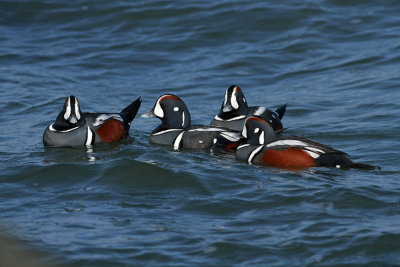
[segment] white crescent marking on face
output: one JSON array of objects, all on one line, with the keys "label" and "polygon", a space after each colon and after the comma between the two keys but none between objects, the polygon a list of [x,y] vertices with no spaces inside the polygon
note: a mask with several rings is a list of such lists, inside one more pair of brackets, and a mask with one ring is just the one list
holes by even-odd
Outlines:
[{"label": "white crescent marking on face", "polygon": [[247,132],[246,125],[244,125],[242,132],[242,136],[246,138],[247,138]]},{"label": "white crescent marking on face", "polygon": [[81,116],[80,112],[79,111],[79,104],[77,99],[74,100],[76,100],[75,103],[75,113],[77,120],[80,120]]},{"label": "white crescent marking on face", "polygon": [[224,106],[228,105],[227,104],[227,101],[228,89],[225,94],[224,102]]},{"label": "white crescent marking on face", "polygon": [[90,146],[93,138],[93,134],[89,127],[87,127],[87,135],[86,146]]},{"label": "white crescent marking on face", "polygon": [[237,98],[235,93],[232,93],[231,98],[231,104],[234,109],[238,109],[239,107],[239,105],[237,101]]},{"label": "white crescent marking on face", "polygon": [[154,113],[157,117],[162,118],[164,117],[164,112],[160,105],[160,101],[159,99],[156,103],[154,110]]},{"label": "white crescent marking on face", "polygon": [[178,150],[183,136],[184,132],[183,130],[177,137],[174,142],[173,146],[174,148],[174,150]]},{"label": "white crescent marking on face", "polygon": [[264,146],[263,145],[258,147],[252,151],[248,158],[248,163],[251,164],[252,164],[252,161],[253,159],[256,155]]},{"label": "white crescent marking on face", "polygon": [[71,113],[70,98],[68,98],[67,103],[66,112],[65,110],[64,119],[67,120],[68,120],[69,116],[70,118]]}]

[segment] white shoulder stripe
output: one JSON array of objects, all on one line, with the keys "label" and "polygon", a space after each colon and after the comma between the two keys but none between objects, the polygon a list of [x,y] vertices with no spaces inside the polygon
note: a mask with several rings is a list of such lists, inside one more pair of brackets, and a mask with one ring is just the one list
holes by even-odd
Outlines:
[{"label": "white shoulder stripe", "polygon": [[267,147],[278,146],[302,146],[304,147],[308,145],[308,144],[301,141],[296,140],[292,140],[288,139],[289,140],[280,140],[267,144]]},{"label": "white shoulder stripe", "polygon": [[184,131],[182,131],[176,138],[173,145],[174,149],[174,150],[178,150],[180,146],[181,141],[184,133]]},{"label": "white shoulder stripe", "polygon": [[251,164],[252,164],[252,161],[255,156],[256,156],[259,151],[263,149],[264,146],[262,145],[258,147],[252,151],[248,158],[248,163]]},{"label": "white shoulder stripe", "polygon": [[93,138],[93,134],[90,128],[88,126],[87,129],[87,135],[86,144],[84,145],[89,146],[90,146],[92,142]]}]

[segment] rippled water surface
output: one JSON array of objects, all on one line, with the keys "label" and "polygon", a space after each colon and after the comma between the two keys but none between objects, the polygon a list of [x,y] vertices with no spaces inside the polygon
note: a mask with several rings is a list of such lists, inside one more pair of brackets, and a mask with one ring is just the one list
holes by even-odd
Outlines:
[{"label": "rippled water surface", "polygon": [[[43,255],[35,259],[39,264],[85,266],[175,265],[251,266],[399,264],[400,260],[400,140],[400,7],[397,1],[239,1],[24,1],[2,1],[0,12],[0,185],[0,224],[3,232]],[[347,152],[356,161],[379,165],[383,169],[372,171],[328,169],[324,168],[295,171],[253,166],[236,161],[233,155],[211,154],[207,151],[178,151],[148,144],[148,135],[160,122],[156,119],[135,118],[128,140],[114,145],[100,145],[93,148],[43,148],[42,131],[56,118],[66,96],[74,95],[79,98],[82,110],[118,112],[138,96],[143,98],[140,114],[150,111],[158,95],[168,92],[178,95],[188,104],[194,124],[208,124],[219,109],[226,89],[230,84],[239,84],[249,103],[275,108],[287,102],[287,111],[283,120],[286,135],[304,136]]]}]

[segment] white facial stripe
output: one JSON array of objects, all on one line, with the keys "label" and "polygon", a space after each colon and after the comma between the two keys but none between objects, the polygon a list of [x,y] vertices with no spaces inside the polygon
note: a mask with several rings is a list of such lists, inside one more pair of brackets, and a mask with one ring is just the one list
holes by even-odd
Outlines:
[{"label": "white facial stripe", "polygon": [[225,94],[224,102],[224,106],[228,105],[227,104],[227,101],[228,89]]},{"label": "white facial stripe", "polygon": [[67,120],[68,120],[69,116],[70,118],[71,112],[70,98],[68,98],[67,103],[66,112],[65,110],[64,119]]},{"label": "white facial stripe", "polygon": [[236,94],[234,93],[232,93],[231,98],[231,104],[234,109],[238,109],[239,107],[239,105],[237,101]]},{"label": "white facial stripe", "polygon": [[177,137],[174,142],[173,146],[174,148],[174,150],[178,150],[183,136],[184,132],[183,130]]},{"label": "white facial stripe", "polygon": [[77,99],[74,100],[76,100],[75,103],[75,113],[77,120],[80,120],[81,116],[80,112],[79,111],[79,104]]},{"label": "white facial stripe", "polygon": [[185,112],[182,112],[182,127],[184,127],[185,123]]},{"label": "white facial stripe", "polygon": [[248,158],[248,163],[251,164],[252,164],[252,161],[253,159],[256,155],[264,146],[260,146],[258,147],[252,151]]},{"label": "white facial stripe", "polygon": [[259,137],[259,144],[262,144],[263,146],[264,142],[264,131],[262,131]]},{"label": "white facial stripe", "polygon": [[247,138],[247,133],[246,124],[243,128],[242,133],[243,137]]},{"label": "white facial stripe", "polygon": [[86,146],[90,146],[92,142],[93,138],[93,134],[89,127],[87,127],[87,133]]},{"label": "white facial stripe", "polygon": [[161,101],[159,99],[156,104],[154,109],[154,113],[157,117],[162,118],[164,117],[164,113],[162,108],[161,107],[159,102]]}]

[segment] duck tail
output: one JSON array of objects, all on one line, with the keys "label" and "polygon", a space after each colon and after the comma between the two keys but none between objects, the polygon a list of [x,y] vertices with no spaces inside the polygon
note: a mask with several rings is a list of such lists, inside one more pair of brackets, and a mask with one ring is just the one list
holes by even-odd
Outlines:
[{"label": "duck tail", "polygon": [[139,96],[138,98],[121,111],[121,115],[123,116],[125,123],[130,124],[132,121],[135,117],[140,107],[141,103],[141,99]]},{"label": "duck tail", "polygon": [[287,104],[285,104],[283,105],[275,110],[275,111],[279,116],[280,119],[282,119],[285,113]]}]

